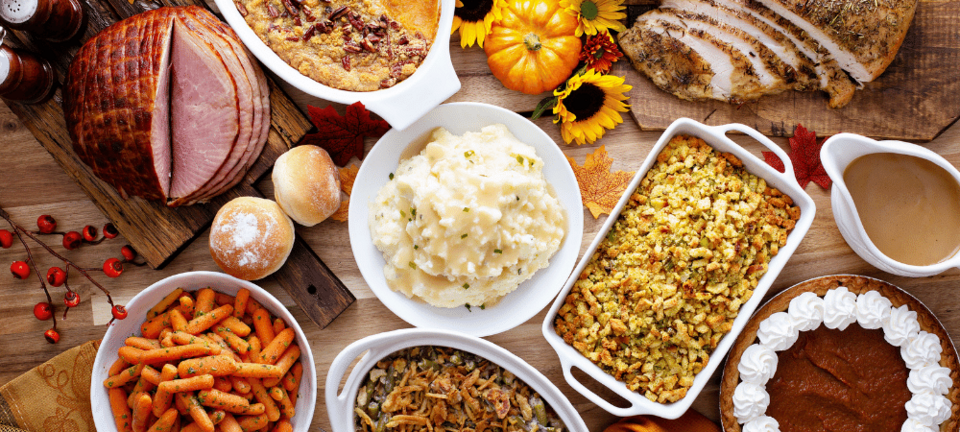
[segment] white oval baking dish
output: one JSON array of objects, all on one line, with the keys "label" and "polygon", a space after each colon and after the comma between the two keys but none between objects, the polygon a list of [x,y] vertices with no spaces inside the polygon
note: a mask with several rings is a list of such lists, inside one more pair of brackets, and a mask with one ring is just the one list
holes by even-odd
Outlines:
[{"label": "white oval baking dish", "polygon": [[[558,354],[565,379],[574,389],[605,410],[619,417],[648,414],[670,419],[678,418],[690,407],[723,359],[774,281],[811,226],[816,211],[814,201],[797,183],[789,157],[781,148],[757,131],[741,124],[733,124],[711,127],[682,117],[671,124],[656,143],[595,238],[586,251],[547,315],[542,326],[543,335]],[[651,401],[639,393],[630,391],[625,384],[605,372],[569,345],[556,333],[553,322],[561,306],[600,243],[628,201],[629,197],[652,166],[659,154],[673,137],[680,134],[700,137],[716,150],[731,153],[740,159],[747,170],[791,197],[802,213],[793,230],[788,236],[786,244],[769,263],[768,271],[760,280],[751,298],[742,306],[730,332],[722,338],[706,366],[696,377],[685,397],[674,403],[664,404]],[[727,132],[740,132],[755,139],[775,153],[784,163],[786,173],[780,173],[727,137]],[[630,405],[624,408],[617,407],[589,390],[573,377],[572,370],[575,366],[628,401]]]},{"label": "white oval baking dish", "polygon": [[240,14],[232,0],[214,0],[229,25],[234,29],[245,46],[265,65],[279,77],[296,88],[308,94],[328,101],[349,104],[359,101],[368,109],[383,117],[392,127],[400,130],[404,129],[416,120],[457,92],[462,87],[450,59],[449,44],[456,0],[440,0],[441,11],[436,37],[427,56],[414,74],[391,88],[368,92],[358,92],[335,89],[306,77],[283,60],[259,38]]},{"label": "white oval baking dish", "polygon": [[[538,392],[548,405],[552,407],[571,432],[588,432],[587,427],[573,406],[551,381],[520,358],[503,348],[480,338],[450,331],[418,329],[403,329],[373,335],[357,341],[343,349],[333,361],[326,378],[325,391],[326,409],[334,432],[354,432],[354,408],[357,393],[367,373],[379,360],[399,350],[417,346],[442,346],[466,351],[483,357],[511,372]],[[342,391],[338,394],[340,383],[353,362],[365,352],[348,377]]]},{"label": "white oval baking dish", "polygon": [[946,170],[960,183],[960,172],[947,160],[933,151],[917,145],[899,141],[877,141],[857,134],[842,133],[827,139],[821,149],[822,164],[833,183],[831,191],[831,202],[836,223],[847,244],[864,260],[881,270],[893,274],[910,277],[925,277],[941,273],[949,269],[960,267],[960,254],[935,264],[923,266],[905,264],[890,258],[880,251],[867,235],[843,177],[846,167],[857,158],[870,154],[881,153],[890,153],[916,157],[930,161]]}]

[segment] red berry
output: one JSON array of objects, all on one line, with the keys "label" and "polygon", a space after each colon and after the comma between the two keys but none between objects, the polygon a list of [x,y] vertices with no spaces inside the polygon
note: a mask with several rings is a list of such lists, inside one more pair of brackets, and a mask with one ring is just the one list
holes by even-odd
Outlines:
[{"label": "red berry", "polygon": [[54,329],[50,329],[43,333],[47,341],[52,344],[56,344],[59,341],[60,337],[59,333]]},{"label": "red berry", "polygon": [[103,269],[104,273],[109,277],[114,278],[118,277],[122,274],[123,270],[123,266],[121,262],[116,258],[110,258],[104,262]]},{"label": "red berry", "polygon": [[57,223],[53,217],[49,215],[40,215],[37,221],[39,232],[47,234],[52,233],[56,229]]},{"label": "red berry", "polygon": [[115,305],[112,309],[112,313],[114,318],[118,320],[122,320],[126,318],[127,316],[127,312],[124,306],[122,305]]},{"label": "red berry", "polygon": [[52,307],[49,303],[45,302],[40,302],[35,305],[33,312],[35,316],[38,320],[47,320],[51,318],[53,313]]},{"label": "red berry", "polygon": [[75,307],[79,305],[80,301],[80,295],[73,291],[69,291],[65,293],[64,300],[66,307]]},{"label": "red berry", "polygon": [[12,233],[5,229],[0,229],[0,247],[5,248],[9,248],[12,244]]},{"label": "red berry", "polygon": [[97,235],[97,229],[90,225],[88,225],[83,228],[81,232],[84,240],[90,242],[96,241]]},{"label": "red berry", "polygon": [[68,250],[72,250],[77,248],[81,245],[82,239],[81,234],[75,231],[71,231],[64,234],[62,242],[64,248]]},{"label": "red berry", "polygon": [[108,239],[112,239],[118,236],[119,233],[115,226],[111,223],[106,223],[102,229],[103,236]]},{"label": "red berry", "polygon": [[25,262],[21,261],[14,261],[11,265],[10,269],[13,275],[18,279],[26,279],[30,274],[30,268]]},{"label": "red berry", "polygon": [[133,261],[138,255],[136,251],[129,245],[126,245],[121,248],[121,253],[125,261]]},{"label": "red berry", "polygon": [[48,270],[46,277],[48,283],[53,286],[58,287],[64,284],[67,275],[65,271],[58,267],[53,267]]}]

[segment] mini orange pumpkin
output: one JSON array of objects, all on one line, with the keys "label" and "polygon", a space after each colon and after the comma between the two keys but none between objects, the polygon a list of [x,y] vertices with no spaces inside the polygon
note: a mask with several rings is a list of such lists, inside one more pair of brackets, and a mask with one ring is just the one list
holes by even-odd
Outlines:
[{"label": "mini orange pumpkin", "polygon": [[554,89],[567,80],[578,63],[581,41],[575,34],[578,23],[577,17],[566,13],[557,0],[509,0],[503,11],[503,19],[493,24],[490,32],[486,37],[484,50],[488,58],[488,65],[493,73],[507,88],[529,94],[535,94]]}]

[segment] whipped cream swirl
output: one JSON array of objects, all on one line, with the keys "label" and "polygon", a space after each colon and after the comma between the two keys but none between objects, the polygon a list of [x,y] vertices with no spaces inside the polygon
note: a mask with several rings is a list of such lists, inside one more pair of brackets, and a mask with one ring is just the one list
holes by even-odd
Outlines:
[{"label": "whipped cream swirl", "polygon": [[748,347],[743,353],[737,367],[741,378],[743,382],[765,385],[774,375],[776,371],[778,363],[778,358],[775,352],[767,346],[755,344]]},{"label": "whipped cream swirl", "polygon": [[792,299],[789,304],[788,313],[794,320],[799,331],[808,331],[815,330],[823,321],[825,307],[823,299],[811,292],[806,292]]},{"label": "whipped cream swirl", "polygon": [[941,358],[942,348],[938,337],[925,331],[921,331],[914,336],[909,338],[908,342],[901,347],[901,355],[906,364],[909,369],[919,369],[925,366],[938,364]]},{"label": "whipped cream swirl", "polygon": [[903,305],[898,308],[892,308],[888,319],[883,324],[884,337],[887,342],[895,346],[899,347],[908,342],[911,337],[917,334],[920,330],[920,326],[917,320],[917,313],[908,309],[907,305]]},{"label": "whipped cream swirl", "polygon": [[742,432],[779,432],[779,423],[771,417],[762,415],[744,424],[742,428]]},{"label": "whipped cream swirl", "polygon": [[865,329],[877,329],[881,328],[884,321],[889,317],[892,304],[889,299],[885,298],[876,291],[869,291],[857,297],[857,321],[860,326]]},{"label": "whipped cream swirl", "polygon": [[736,388],[733,395],[734,414],[740,422],[746,423],[756,418],[764,415],[770,402],[770,396],[762,386],[752,383],[741,382]]},{"label": "whipped cream swirl", "polygon": [[926,392],[930,392],[941,395],[946,395],[949,390],[953,385],[953,381],[950,376],[950,369],[936,364],[932,365],[928,365],[918,369],[911,368],[907,382],[908,389],[914,394]]},{"label": "whipped cream swirl", "polygon": [[788,313],[782,312],[778,312],[773,314],[765,320],[760,323],[757,335],[762,344],[775,351],[781,351],[787,349],[795,343],[799,336],[799,331],[793,319]]},{"label": "whipped cream swirl", "polygon": [[901,432],[935,432],[939,431],[939,428],[934,428],[930,426],[925,425],[919,421],[912,418],[908,418],[904,423],[901,429]]},{"label": "whipped cream swirl", "polygon": [[908,417],[916,420],[922,424],[928,426],[937,426],[951,417],[951,403],[946,397],[929,392],[914,394],[914,395],[905,405]]},{"label": "whipped cream swirl", "polygon": [[828,291],[824,297],[824,324],[827,328],[834,329],[844,330],[851,324],[857,320],[857,314],[856,295],[852,293],[845,287],[840,287],[835,289]]}]

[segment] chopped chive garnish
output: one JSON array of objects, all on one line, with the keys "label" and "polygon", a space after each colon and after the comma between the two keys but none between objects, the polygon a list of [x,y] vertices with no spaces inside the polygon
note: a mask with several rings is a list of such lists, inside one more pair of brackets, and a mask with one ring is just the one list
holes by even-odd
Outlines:
[{"label": "chopped chive garnish", "polygon": [[474,155],[476,153],[472,150],[471,150],[464,152],[464,156],[467,158],[468,158]]},{"label": "chopped chive garnish", "polygon": [[463,235],[462,233],[461,239],[463,239],[469,236],[467,235],[469,234],[465,233]]},{"label": "chopped chive garnish", "polygon": [[464,207],[463,210],[463,212],[468,212],[470,211],[469,207]]},{"label": "chopped chive garnish", "polygon": [[412,261],[408,263],[409,267],[413,269],[417,269],[417,265],[413,262]]},{"label": "chopped chive garnish", "polygon": [[469,289],[470,285],[468,283],[464,283],[462,286],[462,288],[467,289]]},{"label": "chopped chive garnish", "polygon": [[392,173],[389,174],[389,179],[392,180],[394,179],[394,174]]},{"label": "chopped chive garnish", "polygon": [[498,254],[502,254],[502,250],[500,249],[496,249],[495,248],[494,253]]}]

